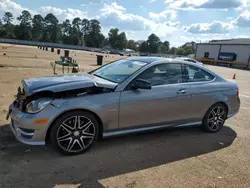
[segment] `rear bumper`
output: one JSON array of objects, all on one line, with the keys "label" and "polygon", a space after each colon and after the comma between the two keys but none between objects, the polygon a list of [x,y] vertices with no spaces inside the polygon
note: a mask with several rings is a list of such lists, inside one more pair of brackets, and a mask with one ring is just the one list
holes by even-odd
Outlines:
[{"label": "rear bumper", "polygon": [[232,117],[238,113],[240,109],[240,99],[238,96],[235,102],[235,99],[233,105],[231,105],[229,110],[227,118],[231,118]]},{"label": "rear bumper", "polygon": [[227,115],[227,119],[231,118],[232,117],[238,113],[238,111],[235,112]]}]

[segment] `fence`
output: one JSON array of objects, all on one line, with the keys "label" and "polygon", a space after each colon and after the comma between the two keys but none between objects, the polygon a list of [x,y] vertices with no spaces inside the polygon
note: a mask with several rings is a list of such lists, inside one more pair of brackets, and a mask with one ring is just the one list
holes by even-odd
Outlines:
[{"label": "fence", "polygon": [[21,45],[39,46],[50,47],[66,49],[83,50],[87,50],[89,51],[93,49],[95,48],[91,48],[84,46],[69,45],[54,43],[41,42],[33,41],[18,40],[10,39],[4,39],[0,38],[0,43],[16,44]]}]

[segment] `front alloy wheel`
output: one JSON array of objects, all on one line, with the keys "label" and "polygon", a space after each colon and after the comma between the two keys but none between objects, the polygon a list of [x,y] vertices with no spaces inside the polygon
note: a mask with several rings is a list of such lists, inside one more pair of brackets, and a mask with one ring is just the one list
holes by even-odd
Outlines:
[{"label": "front alloy wheel", "polygon": [[205,116],[203,120],[203,126],[207,132],[214,133],[219,131],[223,126],[225,122],[227,116],[227,112],[225,107],[223,106],[225,105],[217,104],[213,106],[212,106],[208,111]]},{"label": "front alloy wheel", "polygon": [[86,112],[76,111],[74,112],[70,112],[65,115],[64,115],[57,120],[52,128],[51,132],[51,136],[52,144],[58,148],[62,153],[72,155],[82,153],[88,149],[92,144],[97,137],[98,131],[98,124],[95,118],[92,114]]}]

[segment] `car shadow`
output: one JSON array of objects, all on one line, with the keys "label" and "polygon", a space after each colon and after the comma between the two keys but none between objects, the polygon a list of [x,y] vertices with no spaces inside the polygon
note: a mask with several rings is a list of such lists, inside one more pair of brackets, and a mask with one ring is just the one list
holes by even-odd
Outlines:
[{"label": "car shadow", "polygon": [[219,132],[214,134],[205,133],[198,127],[177,128],[117,137],[105,139],[96,143],[91,149],[84,154],[73,156],[64,156],[54,151],[51,147],[41,146],[27,146],[16,141],[9,128],[9,125],[2,125],[0,128],[0,166],[2,166],[0,170],[0,176],[3,177],[3,181],[0,181],[0,187],[14,187],[18,186],[11,182],[17,182],[24,187],[52,187],[63,184],[81,184],[81,187],[103,187],[98,181],[102,179],[127,173],[145,169],[189,158],[216,151],[227,147],[231,145],[237,135],[235,131],[226,126]]}]

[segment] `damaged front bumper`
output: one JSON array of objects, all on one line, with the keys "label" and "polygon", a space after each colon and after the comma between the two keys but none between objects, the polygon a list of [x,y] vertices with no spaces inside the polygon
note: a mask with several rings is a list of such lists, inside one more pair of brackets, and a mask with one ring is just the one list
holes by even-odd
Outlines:
[{"label": "damaged front bumper", "polygon": [[[36,114],[30,114],[23,112],[12,104],[9,107],[9,112],[10,110],[9,117],[11,118],[10,127],[17,140],[21,142],[22,143],[30,145],[45,145],[46,141],[46,137],[47,131],[49,127],[59,112],[60,112],[58,108],[57,108],[52,105],[48,105],[45,109],[40,112]],[[40,119],[45,119],[48,121],[40,121],[36,121]]]}]

